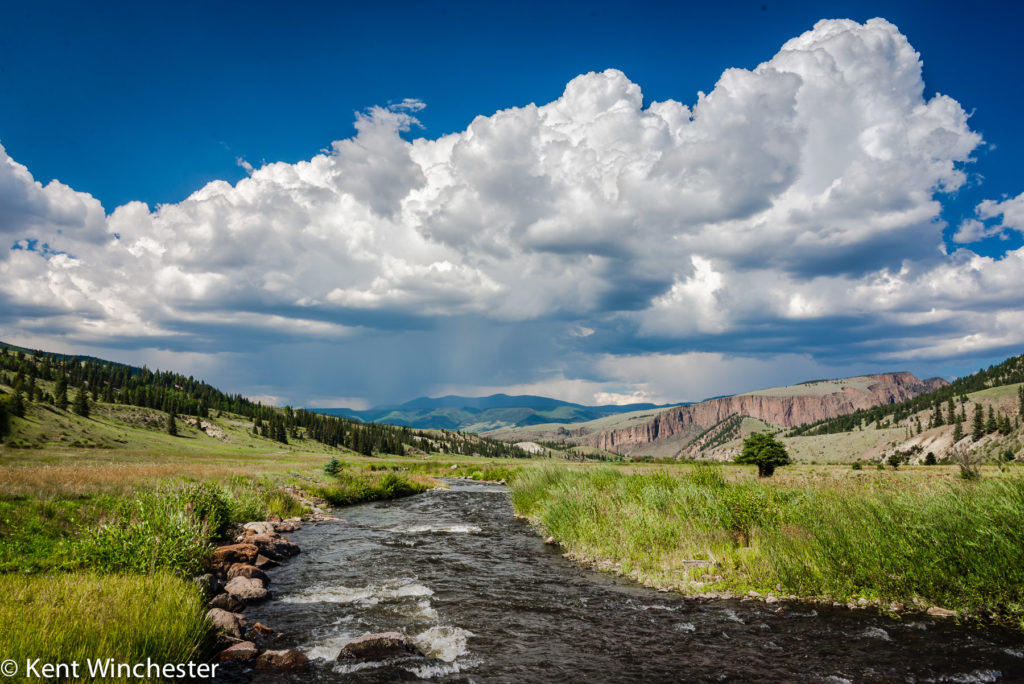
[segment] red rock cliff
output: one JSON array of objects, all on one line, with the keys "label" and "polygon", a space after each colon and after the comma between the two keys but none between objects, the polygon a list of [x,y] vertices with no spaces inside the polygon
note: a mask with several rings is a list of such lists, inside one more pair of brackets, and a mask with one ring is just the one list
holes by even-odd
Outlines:
[{"label": "red rock cliff", "polygon": [[[748,416],[785,427],[790,427],[835,417],[881,404],[898,403],[949,383],[939,378],[922,381],[909,372],[901,372],[850,378],[850,385],[841,384],[839,390],[826,394],[800,394],[800,386],[787,388],[787,392],[773,396],[769,390],[762,394],[746,394],[720,398],[666,410],[647,422],[625,428],[613,429],[574,437],[578,443],[613,451],[628,453],[631,447],[647,444],[683,431],[690,426],[709,427],[733,414]],[[871,381],[864,390],[864,379]]]}]

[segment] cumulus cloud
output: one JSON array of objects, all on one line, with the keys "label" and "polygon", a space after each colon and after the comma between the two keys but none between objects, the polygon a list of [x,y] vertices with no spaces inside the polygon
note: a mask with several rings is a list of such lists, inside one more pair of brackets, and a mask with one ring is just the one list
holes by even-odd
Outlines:
[{"label": "cumulus cloud", "polygon": [[[692,105],[673,100],[644,105],[641,88],[615,69],[578,76],[553,103],[515,107],[477,118],[463,131],[435,139],[406,140],[424,103],[412,99],[357,114],[354,134],[305,162],[243,165],[249,175],[235,185],[213,181],[179,203],[152,208],[135,201],[105,213],[97,200],[54,181],[44,187],[0,148],[0,230],[15,248],[0,255],[0,326],[28,335],[57,333],[92,342],[134,340],[154,346],[216,344],[244,336],[254,344],[288,336],[337,341],[368,332],[428,327],[445,336],[446,322],[466,317],[501,325],[564,322],[552,348],[589,354],[590,375],[607,374],[603,353],[647,349],[673,353],[730,347],[738,353],[829,353],[849,342],[822,338],[821,325],[847,326],[848,339],[889,334],[899,353],[943,353],[936,331],[951,345],[968,330],[955,314],[973,310],[980,296],[994,310],[1016,312],[1023,256],[1017,251],[995,261],[965,251],[943,254],[940,197],[965,183],[963,167],[981,141],[960,104],[943,94],[925,100],[921,58],[894,25],[876,18],[868,22],[821,21],[753,70],[728,69],[710,93],[699,93]],[[1024,196],[982,204],[953,238],[963,244],[1024,225]],[[574,394],[630,396],[644,387],[607,385],[599,378]],[[982,320],[980,349],[1004,345],[1007,337]],[[535,368],[557,379],[564,368]],[[997,228],[982,223],[1000,217]]]}]

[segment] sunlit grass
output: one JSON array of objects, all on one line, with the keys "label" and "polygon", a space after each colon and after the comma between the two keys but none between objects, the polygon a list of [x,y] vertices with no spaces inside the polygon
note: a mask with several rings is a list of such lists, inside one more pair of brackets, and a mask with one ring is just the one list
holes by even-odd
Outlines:
[{"label": "sunlit grass", "polygon": [[746,469],[700,466],[628,473],[620,469],[536,469],[523,472],[511,489],[515,510],[536,520],[573,555],[648,583],[689,592],[772,593],[846,602],[862,598],[884,605],[894,601],[923,608],[936,604],[974,617],[993,617],[1023,625],[1024,601],[1024,479],[1018,475],[988,477],[979,482],[964,482],[928,468],[916,473],[857,472],[836,468],[810,469],[765,481],[746,475]]},{"label": "sunlit grass", "polygon": [[[210,627],[205,618],[204,601],[197,587],[188,580],[160,573],[149,576],[129,575],[103,576],[85,572],[44,575],[0,574],[0,625],[0,655],[18,663],[24,675],[26,659],[39,659],[40,663],[80,663],[79,674],[86,675],[86,660],[112,658],[117,662],[131,663],[144,662],[147,657],[158,663],[183,663],[202,660]],[[85,677],[63,681],[88,681]]]}]

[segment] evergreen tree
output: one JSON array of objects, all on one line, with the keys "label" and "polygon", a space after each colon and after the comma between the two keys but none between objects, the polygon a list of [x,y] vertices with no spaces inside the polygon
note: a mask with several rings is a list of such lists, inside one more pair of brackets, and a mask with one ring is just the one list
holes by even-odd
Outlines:
[{"label": "evergreen tree", "polygon": [[960,441],[964,437],[963,430],[963,426],[961,421],[957,417],[955,424],[953,435],[953,442],[955,443]]},{"label": "evergreen tree", "polygon": [[168,434],[173,436],[177,436],[178,432],[174,412],[168,412],[168,416],[166,426],[166,430]]},{"label": "evergreen tree", "polygon": [[26,408],[20,392],[16,390],[10,399],[9,410],[12,415],[24,419]]},{"label": "evergreen tree", "polygon": [[89,418],[90,410],[88,395],[86,388],[82,387],[78,391],[72,408],[75,413],[83,417]]},{"label": "evergreen tree", "polygon": [[989,405],[988,410],[988,417],[986,422],[985,429],[986,434],[992,433],[997,431],[998,427],[992,405]]},{"label": "evergreen tree", "polygon": [[68,386],[66,376],[62,374],[57,383],[55,394],[55,406],[61,410],[66,410],[69,404],[67,393]]},{"label": "evergreen tree", "polygon": [[790,460],[784,444],[777,440],[772,436],[765,433],[755,433],[745,438],[742,453],[733,460],[737,463],[757,465],[759,477],[770,477],[777,467],[790,464]]},{"label": "evergreen tree", "polygon": [[0,398],[0,438],[6,437],[10,429],[10,417],[7,402]]},{"label": "evergreen tree", "polygon": [[919,418],[917,418],[916,421],[916,432],[919,436],[922,432],[922,426],[921,422]]},{"label": "evergreen tree", "polygon": [[947,407],[948,417],[948,421],[951,425],[956,422],[956,417],[954,400],[952,396],[948,400]]},{"label": "evergreen tree", "polygon": [[976,403],[975,408],[972,429],[972,440],[977,441],[981,439],[984,434],[984,426],[983,411],[980,405]]}]

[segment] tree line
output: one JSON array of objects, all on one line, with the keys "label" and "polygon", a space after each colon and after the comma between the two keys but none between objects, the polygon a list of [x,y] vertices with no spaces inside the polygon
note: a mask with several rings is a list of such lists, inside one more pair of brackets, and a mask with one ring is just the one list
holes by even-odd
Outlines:
[{"label": "tree line", "polygon": [[[0,384],[12,387],[11,395],[0,397],[0,438],[8,432],[11,416],[24,417],[27,404],[34,402],[48,404],[62,411],[70,409],[85,417],[89,416],[94,403],[118,404],[159,410],[167,413],[166,431],[177,435],[176,415],[194,416],[198,422],[215,414],[229,413],[252,420],[254,435],[287,444],[290,439],[310,439],[331,447],[347,449],[365,455],[377,453],[404,455],[411,450],[432,451],[489,457],[529,458],[530,454],[513,445],[479,436],[444,430],[429,433],[396,426],[360,423],[351,419],[285,407],[267,406],[238,394],[225,393],[202,381],[177,373],[136,367],[84,356],[70,356],[0,346]],[[53,391],[49,390],[40,382],[53,383]]]}]

